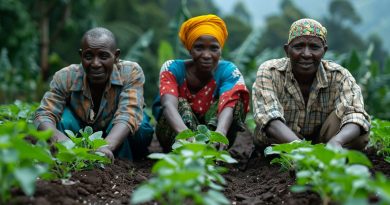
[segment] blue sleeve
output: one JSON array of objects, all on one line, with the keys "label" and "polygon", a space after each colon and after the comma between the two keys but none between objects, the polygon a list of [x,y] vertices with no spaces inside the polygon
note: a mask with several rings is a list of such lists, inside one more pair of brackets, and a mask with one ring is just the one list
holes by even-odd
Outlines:
[{"label": "blue sleeve", "polygon": [[244,82],[243,77],[239,70],[238,70],[237,66],[232,63],[228,61],[220,61],[218,65],[217,69],[215,73],[215,79],[217,84],[217,88],[215,92],[216,96],[220,96],[225,92],[231,90],[237,83],[242,81],[243,84]]},{"label": "blue sleeve", "polygon": [[163,71],[168,71],[172,73],[175,77],[178,84],[178,85],[182,85],[184,81],[185,75],[185,71],[184,60],[167,60],[162,66],[160,71],[160,75]]}]

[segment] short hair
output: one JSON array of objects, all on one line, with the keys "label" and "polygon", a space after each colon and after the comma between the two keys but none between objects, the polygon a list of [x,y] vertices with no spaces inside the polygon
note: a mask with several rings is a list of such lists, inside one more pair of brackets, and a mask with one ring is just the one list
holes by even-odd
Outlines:
[{"label": "short hair", "polygon": [[115,50],[117,46],[116,43],[116,39],[113,33],[109,30],[105,28],[101,27],[97,27],[89,30],[84,34],[81,40],[81,45],[85,39],[88,38],[97,39],[102,37],[106,37],[110,40],[112,41],[113,50],[114,48]]}]

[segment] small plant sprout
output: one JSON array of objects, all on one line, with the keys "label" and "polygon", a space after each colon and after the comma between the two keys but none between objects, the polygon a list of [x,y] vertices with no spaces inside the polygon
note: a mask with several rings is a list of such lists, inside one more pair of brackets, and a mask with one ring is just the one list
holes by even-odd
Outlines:
[{"label": "small plant sprout", "polygon": [[368,158],[362,153],[357,151],[341,149],[342,150],[328,148],[323,144],[310,145],[310,142],[304,141],[273,145],[265,150],[265,155],[278,154],[280,158],[273,159],[270,163],[279,163],[284,170],[294,169],[296,176],[296,184],[290,189],[294,192],[300,192],[310,190],[316,192],[321,196],[324,205],[334,202],[345,204],[357,203],[362,204],[368,204],[368,198],[373,195],[378,194],[382,203],[386,204],[390,203],[390,181],[379,174],[376,178],[372,178],[369,169],[372,165]]},{"label": "small plant sprout", "polygon": [[111,161],[102,153],[97,151],[97,149],[107,144],[105,140],[102,137],[102,133],[101,131],[93,133],[92,128],[87,126],[82,130],[79,131],[81,135],[80,137],[76,136],[72,131],[68,130],[65,131],[71,140],[64,141],[56,143],[55,145],[58,151],[55,155],[55,165],[52,171],[58,178],[65,179],[69,179],[72,171],[79,171],[89,169],[96,167],[105,167],[103,166]]},{"label": "small plant sprout", "polygon": [[[191,202],[194,204],[229,204],[228,199],[222,194],[223,186],[227,183],[221,174],[227,171],[227,168],[216,166],[216,161],[221,161],[227,163],[236,163],[236,160],[232,158],[227,151],[219,151],[215,148],[214,143],[219,143],[228,144],[227,138],[219,133],[211,131],[204,125],[199,125],[196,131],[186,130],[180,133],[176,137],[176,141],[173,146],[173,151],[167,154],[157,153],[149,155],[150,158],[159,160],[154,165],[152,169],[153,177],[148,181],[144,183],[135,190],[131,199],[131,204],[137,204],[149,201],[154,200],[162,204],[184,204]],[[188,139],[193,138],[193,142],[188,142]]]},{"label": "small plant sprout", "polygon": [[[16,122],[5,122],[4,124],[0,124],[0,204],[4,204],[10,199],[10,190],[17,187],[21,188],[26,195],[31,196],[35,193],[35,183],[38,177],[45,178],[49,178],[49,167],[54,163],[47,144],[46,141],[51,137],[52,133],[51,131],[38,131],[32,126],[21,120]],[[35,144],[31,143],[25,138],[28,138],[35,141]]]}]

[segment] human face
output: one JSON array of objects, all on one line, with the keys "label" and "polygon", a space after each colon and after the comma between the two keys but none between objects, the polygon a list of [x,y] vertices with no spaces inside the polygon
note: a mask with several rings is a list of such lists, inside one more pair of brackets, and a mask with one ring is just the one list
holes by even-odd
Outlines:
[{"label": "human face", "polygon": [[191,55],[197,69],[199,71],[211,72],[212,71],[217,67],[221,54],[221,48],[219,42],[212,36],[207,35],[203,35],[198,38],[193,44],[192,48],[190,51],[190,55]]},{"label": "human face", "polygon": [[116,63],[119,57],[120,51],[119,49],[114,50],[113,41],[103,35],[102,37],[97,38],[93,38],[87,37],[83,40],[82,44],[82,48],[80,50],[81,61],[86,73],[87,79],[90,84],[101,85],[106,83],[109,79],[113,69],[114,64]]},{"label": "human face", "polygon": [[293,72],[304,75],[311,75],[316,73],[322,58],[327,50],[327,45],[324,44],[320,38],[312,36],[301,36],[292,40],[289,44],[284,46],[285,51],[291,62]]}]

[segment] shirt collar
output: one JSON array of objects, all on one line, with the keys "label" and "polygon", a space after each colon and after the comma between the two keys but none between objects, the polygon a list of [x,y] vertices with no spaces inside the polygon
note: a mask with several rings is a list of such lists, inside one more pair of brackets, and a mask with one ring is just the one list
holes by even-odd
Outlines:
[{"label": "shirt collar", "polygon": [[[78,72],[76,72],[75,80],[72,83],[70,90],[73,91],[86,91],[84,90],[88,87],[85,72],[83,67],[82,64],[79,64]],[[114,85],[123,86],[123,80],[125,80],[121,78],[120,71],[120,66],[117,66],[115,63],[110,78],[111,84],[109,84],[109,86]]]}]

